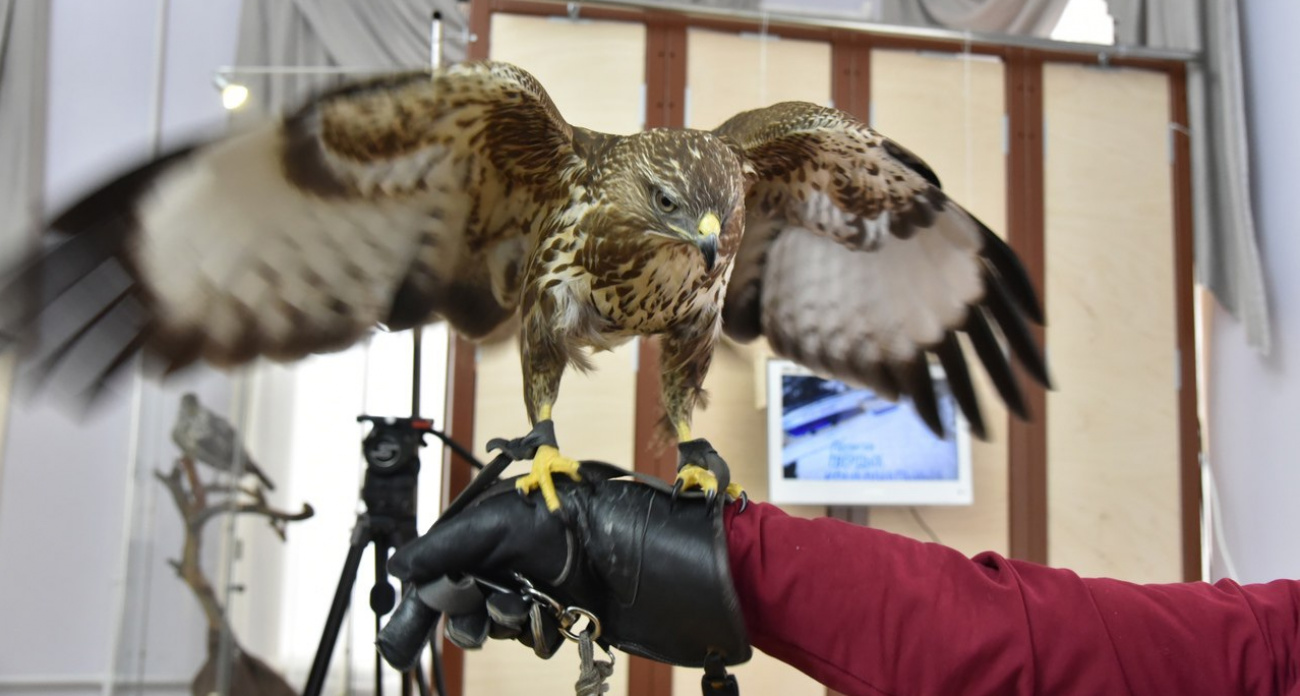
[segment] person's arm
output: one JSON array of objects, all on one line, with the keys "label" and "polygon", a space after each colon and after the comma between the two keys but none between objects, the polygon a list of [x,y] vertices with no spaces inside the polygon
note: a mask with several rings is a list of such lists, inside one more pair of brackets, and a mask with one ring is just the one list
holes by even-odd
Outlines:
[{"label": "person's arm", "polygon": [[1186,696],[1300,696],[1300,582],[1284,581],[1243,587],[1231,582],[1141,586],[1108,579],[1082,579],[1072,572],[1006,559],[988,552],[970,559],[952,549],[834,520],[793,518],[770,505],[754,504],[740,514],[730,505],[725,517],[733,577],[752,645],[850,696],[945,694],[1031,696],[1156,694]]}]

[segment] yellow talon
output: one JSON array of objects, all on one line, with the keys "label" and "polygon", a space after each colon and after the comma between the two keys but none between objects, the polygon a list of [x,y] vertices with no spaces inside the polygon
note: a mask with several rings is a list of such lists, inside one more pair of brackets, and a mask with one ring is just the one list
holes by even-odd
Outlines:
[{"label": "yellow talon", "polygon": [[536,489],[540,489],[547,508],[552,513],[560,508],[560,500],[552,477],[557,474],[565,474],[575,481],[580,481],[579,465],[577,461],[561,456],[556,448],[544,445],[539,447],[532,463],[530,473],[520,478],[516,483],[516,489],[525,495]]},{"label": "yellow talon", "polygon": [[677,475],[677,479],[683,490],[698,488],[706,493],[713,493],[717,491],[718,483],[716,475],[704,468],[692,464],[688,464],[680,469]]},{"label": "yellow talon", "polygon": [[[707,494],[716,493],[718,486],[717,476],[707,469],[693,464],[688,464],[678,471],[677,479],[681,484],[683,490],[698,488]],[[725,492],[732,500],[739,500],[744,493],[744,488],[740,484],[732,482],[728,485]]]}]

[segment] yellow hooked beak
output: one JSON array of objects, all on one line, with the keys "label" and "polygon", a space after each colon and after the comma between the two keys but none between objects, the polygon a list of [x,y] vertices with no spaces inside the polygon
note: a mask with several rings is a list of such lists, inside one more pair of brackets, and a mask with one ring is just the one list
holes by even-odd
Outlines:
[{"label": "yellow hooked beak", "polygon": [[699,221],[697,230],[698,234],[697,245],[703,254],[706,267],[706,271],[712,271],[716,262],[720,229],[720,220],[716,214],[708,212]]}]

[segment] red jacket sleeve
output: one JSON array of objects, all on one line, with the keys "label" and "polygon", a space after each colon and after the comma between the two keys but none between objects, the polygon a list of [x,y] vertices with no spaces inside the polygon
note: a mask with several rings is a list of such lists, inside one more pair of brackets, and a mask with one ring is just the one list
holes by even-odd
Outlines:
[{"label": "red jacket sleeve", "polygon": [[1244,587],[1233,582],[1139,585],[1106,579],[1083,579],[1072,573],[986,553],[970,558],[946,547],[829,519],[809,520],[791,517],[771,505],[753,504],[740,515],[729,505],[726,518],[733,576],[753,645],[849,696],[1112,695],[1300,696],[1300,584],[1289,580]]}]

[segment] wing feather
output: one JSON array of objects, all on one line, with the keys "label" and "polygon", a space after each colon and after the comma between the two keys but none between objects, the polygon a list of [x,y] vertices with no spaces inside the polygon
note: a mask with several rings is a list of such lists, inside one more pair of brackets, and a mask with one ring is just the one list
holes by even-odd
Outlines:
[{"label": "wing feather", "polygon": [[956,400],[977,436],[987,433],[957,333],[968,332],[975,351],[1012,412],[1025,416],[1024,401],[1009,363],[1014,357],[1039,383],[1049,384],[1048,370],[1025,319],[1042,323],[1042,312],[1029,277],[1011,248],[941,191],[937,175],[913,153],[842,112],[810,104],[788,103],[740,114],[713,131],[737,145],[758,174],[747,196],[747,230],[759,230],[743,240],[723,311],[725,332],[740,341],[766,335],[775,351],[835,378],[872,386],[887,397],[907,396],[929,427],[937,433],[944,431],[928,366],[934,360],[943,367]]},{"label": "wing feather", "polygon": [[[141,346],[170,370],[200,359],[224,366],[263,356],[284,360],[349,346],[379,323],[401,328],[443,317],[468,336],[482,336],[514,315],[519,267],[532,246],[531,226],[559,197],[567,169],[577,166],[572,131],[534,77],[511,65],[484,63],[457,66],[438,72],[401,74],[348,86],[313,99],[297,111],[218,140],[178,150],[124,174],[81,200],[50,225],[63,240],[37,252],[0,281],[0,349],[33,336],[44,322],[41,315],[60,301],[95,300],[102,303],[82,312],[85,322],[43,349],[51,368],[76,358],[99,380]],[[91,271],[106,265],[128,275],[128,288],[115,290],[116,301],[104,306],[102,279]]]}]

